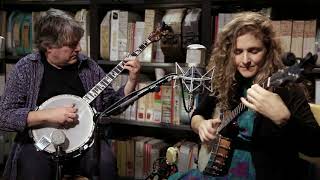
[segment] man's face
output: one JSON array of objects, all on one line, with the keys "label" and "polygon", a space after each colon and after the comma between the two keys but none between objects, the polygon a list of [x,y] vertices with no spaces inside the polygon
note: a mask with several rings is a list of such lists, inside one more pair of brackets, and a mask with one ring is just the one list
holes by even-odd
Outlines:
[{"label": "man's face", "polygon": [[243,77],[248,78],[254,77],[258,72],[261,67],[263,66],[265,60],[266,50],[266,49],[261,40],[257,38],[253,35],[249,33],[243,35],[238,37],[236,43],[236,48],[234,53],[235,57],[235,64],[237,68],[237,69]]},{"label": "man's face", "polygon": [[77,62],[77,56],[81,49],[79,41],[78,44],[75,46],[63,46],[60,48],[48,48],[46,54],[48,62],[55,67],[61,69],[59,68],[64,68],[62,67],[73,64]]}]

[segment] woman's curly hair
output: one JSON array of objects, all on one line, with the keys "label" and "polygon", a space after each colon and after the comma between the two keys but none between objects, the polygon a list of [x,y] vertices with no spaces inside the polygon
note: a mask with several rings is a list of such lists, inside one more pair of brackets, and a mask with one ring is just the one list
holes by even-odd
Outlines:
[{"label": "woman's curly hair", "polygon": [[234,61],[235,56],[234,53],[236,46],[237,37],[250,33],[262,41],[267,51],[264,65],[259,70],[254,79],[254,83],[261,83],[267,79],[270,75],[283,67],[283,64],[281,58],[282,50],[278,39],[276,39],[271,20],[267,17],[261,14],[254,12],[243,12],[235,15],[234,19],[227,24],[218,35],[217,40],[212,51],[210,60],[207,68],[210,69],[214,66],[214,74],[212,82],[213,93],[217,96],[219,104],[217,105],[223,110],[231,109],[230,101],[235,93],[237,86],[238,88],[237,71]]}]

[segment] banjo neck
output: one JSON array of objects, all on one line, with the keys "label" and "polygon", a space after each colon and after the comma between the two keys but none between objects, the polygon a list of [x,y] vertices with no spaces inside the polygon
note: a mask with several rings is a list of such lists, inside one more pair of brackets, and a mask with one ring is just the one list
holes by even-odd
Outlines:
[{"label": "banjo neck", "polygon": [[[113,80],[124,70],[125,60],[123,60],[116,66],[104,77],[88,92],[82,97],[89,105],[103,90],[108,87]],[[152,42],[149,38],[151,37],[149,37],[134,51],[130,54],[129,54],[124,58],[126,58],[134,56],[138,56],[148,45],[152,43]]]},{"label": "banjo neck", "polygon": [[[221,123],[217,130],[217,133],[220,133],[222,129],[223,129],[230,123],[238,116],[248,108],[242,103],[241,103],[239,104],[238,104],[236,108],[235,108],[231,111],[224,112],[220,114]],[[262,83],[262,87],[270,87],[270,76],[266,81]]]}]

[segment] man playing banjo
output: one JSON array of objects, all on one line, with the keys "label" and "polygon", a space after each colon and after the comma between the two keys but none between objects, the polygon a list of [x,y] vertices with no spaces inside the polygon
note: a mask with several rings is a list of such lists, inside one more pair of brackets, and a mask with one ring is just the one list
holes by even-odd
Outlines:
[{"label": "man playing banjo", "polygon": [[[84,33],[79,23],[73,19],[73,17],[62,11],[54,9],[43,12],[35,25],[35,42],[39,51],[28,55],[19,60],[10,74],[6,84],[5,91],[1,100],[0,113],[0,129],[7,131],[15,131],[17,134],[13,148],[6,165],[4,177],[11,180],[20,179],[26,180],[30,179],[35,180],[47,180],[55,178],[55,165],[49,153],[42,151],[38,151],[34,144],[34,140],[29,136],[28,132],[35,127],[51,125],[62,127],[72,127],[77,125],[80,117],[86,115],[76,106],[72,103],[59,107],[38,110],[37,107],[49,99],[62,94],[74,95],[82,98],[86,93],[106,75],[96,62],[81,54],[80,40]],[[100,150],[95,150],[95,146],[92,146],[78,156],[69,159],[63,162],[63,170],[70,174],[79,174],[92,179],[95,169],[100,168],[100,179],[116,179],[116,168],[115,159],[108,144],[104,140],[100,140]],[[121,98],[134,90],[139,77],[140,65],[139,61],[134,58],[127,58],[123,64],[123,68],[129,71],[129,75],[127,83],[117,91],[114,90],[109,86],[98,96],[94,99],[90,105],[97,110],[99,113]],[[100,152],[99,166],[94,156],[96,151]]]}]

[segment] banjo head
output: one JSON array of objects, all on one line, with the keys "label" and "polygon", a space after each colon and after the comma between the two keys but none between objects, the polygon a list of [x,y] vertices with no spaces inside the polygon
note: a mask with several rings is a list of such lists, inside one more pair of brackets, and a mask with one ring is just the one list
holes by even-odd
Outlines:
[{"label": "banjo head", "polygon": [[[37,148],[45,151],[49,153],[53,153],[56,151],[54,146],[51,142],[51,136],[54,131],[60,130],[65,134],[66,138],[65,142],[62,147],[66,154],[74,152],[82,148],[86,149],[88,147],[84,147],[90,140],[93,134],[94,128],[94,123],[93,119],[94,115],[94,111],[87,102],[86,102],[80,97],[73,95],[59,95],[51,98],[46,101],[40,105],[39,110],[49,109],[50,108],[63,107],[67,105],[70,105],[74,104],[77,109],[78,119],[78,123],[71,127],[66,128],[64,127],[59,127],[56,125],[43,125],[35,127],[31,132]],[[49,141],[50,144],[40,148],[39,144],[43,144],[43,141]]]},{"label": "banjo head", "polygon": [[212,146],[211,145],[206,143],[202,143],[201,146],[199,153],[198,162],[198,170],[199,168],[200,172],[203,172],[207,166],[208,162],[210,158],[210,154],[212,149]]}]

